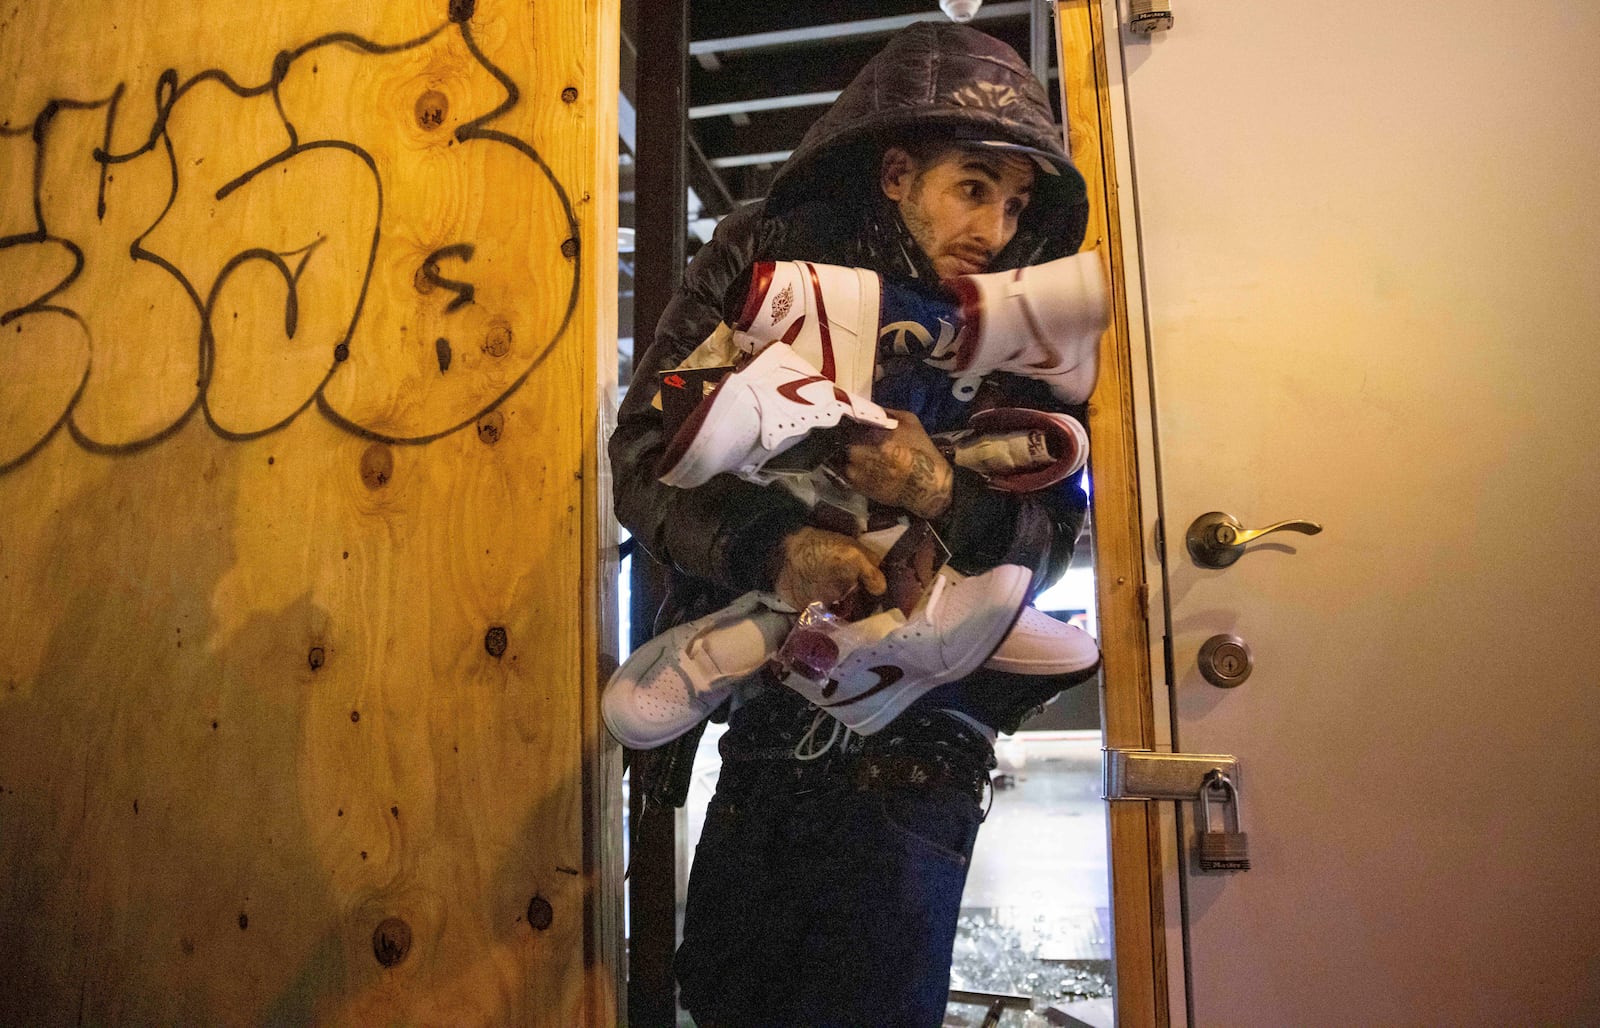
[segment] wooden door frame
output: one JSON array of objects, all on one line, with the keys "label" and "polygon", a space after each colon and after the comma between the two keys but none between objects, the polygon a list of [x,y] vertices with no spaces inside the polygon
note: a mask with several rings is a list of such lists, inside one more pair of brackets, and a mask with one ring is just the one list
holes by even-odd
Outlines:
[{"label": "wooden door frame", "polygon": [[606,730],[600,712],[601,689],[616,666],[618,647],[618,528],[613,511],[611,467],[604,454],[615,423],[618,383],[617,321],[618,255],[618,163],[616,150],[620,67],[620,0],[594,0],[593,50],[584,55],[594,62],[596,90],[593,169],[595,203],[586,205],[592,232],[579,243],[587,289],[583,301],[594,313],[592,337],[578,351],[587,364],[586,381],[593,385],[583,407],[582,524],[582,653],[588,657],[580,677],[582,750],[583,868],[585,895],[583,952],[585,1021],[591,1025],[626,1024],[626,979],[623,906],[622,751]]},{"label": "wooden door frame", "polygon": [[[1170,750],[1170,724],[1157,725],[1157,703],[1165,708],[1165,694],[1154,691],[1152,677],[1151,596],[1161,583],[1159,546],[1144,543],[1155,514],[1145,515],[1141,492],[1156,496],[1148,467],[1141,468],[1140,447],[1150,438],[1149,389],[1142,352],[1131,345],[1136,324],[1143,326],[1136,239],[1132,239],[1133,210],[1123,211],[1120,193],[1131,185],[1128,168],[1117,166],[1118,143],[1128,137],[1116,107],[1106,46],[1106,21],[1115,28],[1116,8],[1106,11],[1101,0],[1058,0],[1055,4],[1063,105],[1069,150],[1086,183],[1091,210],[1084,248],[1099,250],[1111,274],[1113,322],[1103,339],[1099,379],[1089,407],[1096,589],[1103,660],[1102,722],[1105,748]],[[1175,1006],[1182,1022],[1183,1000],[1172,998],[1168,964],[1169,924],[1180,916],[1166,887],[1173,851],[1172,812],[1156,802],[1125,801],[1108,804],[1108,825],[1117,1023],[1124,1026],[1168,1025]],[[1134,245],[1125,248],[1125,228]]]}]

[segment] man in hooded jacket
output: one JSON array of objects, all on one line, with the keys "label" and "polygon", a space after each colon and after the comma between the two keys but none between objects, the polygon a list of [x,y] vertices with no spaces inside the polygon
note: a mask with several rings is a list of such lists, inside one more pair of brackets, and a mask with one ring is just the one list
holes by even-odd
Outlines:
[{"label": "man in hooded jacket", "polygon": [[[674,578],[658,631],[708,612],[751,589],[776,590],[797,603],[829,598],[827,579],[850,578],[853,542],[808,523],[810,512],[790,494],[723,475],[693,489],[671,489],[655,479],[665,442],[661,413],[652,402],[658,373],[675,368],[717,327],[728,285],[754,260],[806,260],[871,270],[935,293],[942,278],[1042,263],[1077,251],[1087,216],[1083,182],[1064,152],[1043,90],[1013,49],[965,25],[924,22],[895,35],[808,133],[775,180],[768,199],[727,216],[690,265],[636,371],[610,443],[618,518]],[[961,895],[993,761],[992,743],[1072,680],[1026,678],[982,670],[929,692],[878,734],[852,739],[813,760],[796,756],[817,711],[775,680],[741,695],[720,745],[723,766],[694,860],[676,969],[683,1004],[701,1025],[937,1025],[942,1020]],[[1032,550],[1049,579],[1064,569],[1082,522],[1085,497],[1072,481],[1026,497],[990,491],[976,474],[946,465],[925,434],[958,428],[985,406],[1021,406],[1069,412],[1037,381],[994,372],[979,381],[953,379],[914,356],[881,351],[873,400],[915,415],[876,455],[870,444],[852,450],[853,466],[904,465],[908,449],[938,459],[941,514],[931,518],[957,569],[975,573]],[[1003,205],[996,229],[942,234],[935,168],[958,175],[948,195]],[[851,483],[872,495],[872,474],[862,469]]]}]

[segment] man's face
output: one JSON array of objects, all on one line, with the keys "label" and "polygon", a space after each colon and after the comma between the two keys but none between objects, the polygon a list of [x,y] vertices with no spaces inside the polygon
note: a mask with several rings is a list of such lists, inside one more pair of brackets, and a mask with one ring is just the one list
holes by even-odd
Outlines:
[{"label": "man's face", "polygon": [[893,146],[884,155],[881,184],[886,196],[897,203],[908,228],[942,280],[986,271],[993,258],[1015,236],[1020,215],[1029,202],[1036,168],[1030,159],[1011,153],[949,149],[923,166],[904,150]]}]

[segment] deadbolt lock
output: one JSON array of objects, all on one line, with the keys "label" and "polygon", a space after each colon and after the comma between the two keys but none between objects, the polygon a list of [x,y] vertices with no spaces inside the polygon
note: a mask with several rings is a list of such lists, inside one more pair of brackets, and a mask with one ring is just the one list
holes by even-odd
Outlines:
[{"label": "deadbolt lock", "polygon": [[1242,639],[1235,635],[1219,634],[1207,639],[1199,651],[1198,662],[1202,676],[1213,685],[1223,688],[1231,688],[1242,684],[1250,675],[1253,669],[1253,657],[1249,648]]}]

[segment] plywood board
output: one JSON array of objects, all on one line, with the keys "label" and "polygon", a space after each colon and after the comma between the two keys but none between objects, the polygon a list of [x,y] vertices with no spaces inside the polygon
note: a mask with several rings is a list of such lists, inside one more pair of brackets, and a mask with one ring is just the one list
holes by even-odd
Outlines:
[{"label": "plywood board", "polygon": [[607,2],[143,2],[13,5],[0,12],[0,647],[0,1023],[584,1023],[600,1004],[594,844],[584,833],[585,785],[603,748],[594,743],[597,341],[615,227],[604,167],[614,168],[615,11]]}]

